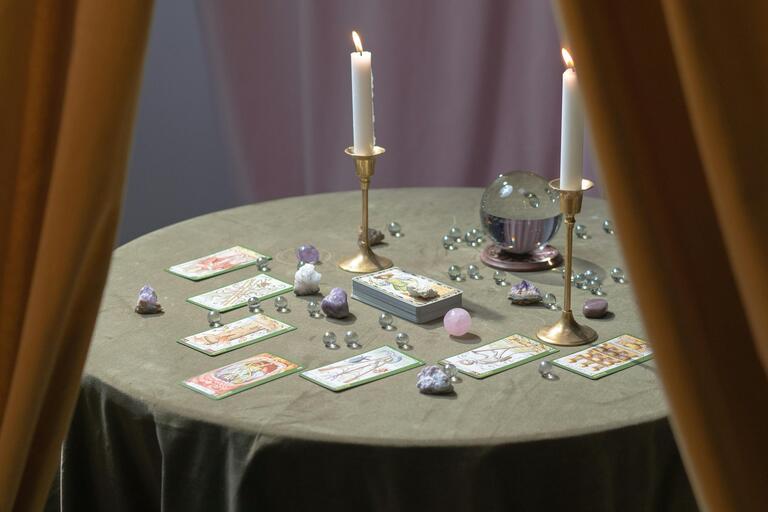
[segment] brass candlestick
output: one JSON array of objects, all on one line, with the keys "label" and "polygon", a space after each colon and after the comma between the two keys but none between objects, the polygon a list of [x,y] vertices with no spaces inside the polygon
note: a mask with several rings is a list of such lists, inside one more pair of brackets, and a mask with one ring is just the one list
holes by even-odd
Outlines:
[{"label": "brass candlestick", "polygon": [[596,340],[598,336],[594,329],[576,322],[571,309],[573,238],[575,215],[581,211],[583,193],[593,187],[593,181],[582,179],[581,190],[565,190],[560,188],[560,179],[550,181],[549,186],[559,192],[561,210],[564,215],[567,229],[566,238],[565,272],[564,279],[565,284],[564,295],[564,302],[561,317],[556,323],[551,326],[542,328],[538,331],[537,336],[540,340],[551,344],[565,346],[576,346],[590,343]]},{"label": "brass candlestick", "polygon": [[375,146],[373,154],[369,155],[356,154],[353,147],[348,147],[344,152],[354,159],[356,172],[359,179],[362,193],[362,222],[361,231],[358,243],[358,254],[340,261],[337,265],[345,271],[359,273],[368,273],[388,268],[394,264],[387,258],[376,255],[370,248],[368,229],[368,191],[371,178],[374,174],[376,157],[386,152],[383,147]]}]

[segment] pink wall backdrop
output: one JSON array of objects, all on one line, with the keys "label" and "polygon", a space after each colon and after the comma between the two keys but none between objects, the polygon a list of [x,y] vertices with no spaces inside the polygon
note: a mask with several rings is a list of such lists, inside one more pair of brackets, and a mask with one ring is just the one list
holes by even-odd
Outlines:
[{"label": "pink wall backdrop", "polygon": [[[352,50],[351,31],[356,28],[373,56],[377,143],[388,148],[377,167],[376,187],[434,186],[486,186],[498,173],[523,168],[552,178],[558,175],[561,78],[560,44],[550,3],[542,0],[353,0],[233,0],[200,3],[200,13],[217,91],[237,172],[238,187],[250,202],[285,196],[356,188],[352,163],[342,152],[352,142],[349,55]],[[594,178],[589,161],[585,173]]]}]

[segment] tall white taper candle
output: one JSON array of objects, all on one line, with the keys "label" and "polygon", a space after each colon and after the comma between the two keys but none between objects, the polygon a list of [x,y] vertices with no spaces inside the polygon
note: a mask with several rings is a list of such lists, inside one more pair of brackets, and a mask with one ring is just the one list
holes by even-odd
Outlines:
[{"label": "tall white taper candle", "polygon": [[357,51],[351,53],[352,108],[353,114],[353,143],[355,153],[367,155],[373,154],[375,142],[374,129],[373,90],[373,83],[371,61],[371,52],[364,51],[358,33],[353,31],[353,39]]},{"label": "tall white taper candle", "polygon": [[583,111],[576,73],[575,73],[573,60],[567,50],[562,49],[563,57],[568,68],[563,74],[562,95],[561,140],[560,165],[560,188],[567,190],[581,190],[581,185],[583,174]]}]

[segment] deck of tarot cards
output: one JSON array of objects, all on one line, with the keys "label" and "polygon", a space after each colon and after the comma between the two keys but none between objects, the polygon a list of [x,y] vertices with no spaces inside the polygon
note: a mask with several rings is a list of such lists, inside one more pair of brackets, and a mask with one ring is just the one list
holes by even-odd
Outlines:
[{"label": "deck of tarot cards", "polygon": [[434,280],[428,277],[410,273],[398,268],[392,268],[353,278],[352,294],[353,298],[374,307],[415,323],[424,323],[443,316],[449,309],[462,306],[462,291],[453,287]]}]

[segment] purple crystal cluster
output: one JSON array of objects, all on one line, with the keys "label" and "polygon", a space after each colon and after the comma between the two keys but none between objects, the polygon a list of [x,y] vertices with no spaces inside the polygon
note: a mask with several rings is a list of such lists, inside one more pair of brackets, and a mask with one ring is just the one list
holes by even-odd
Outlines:
[{"label": "purple crystal cluster", "polygon": [[155,314],[163,312],[162,306],[159,304],[157,295],[155,291],[151,286],[147,284],[142,287],[139,292],[137,303],[135,307],[135,312],[141,314]]},{"label": "purple crystal cluster", "polygon": [[447,394],[453,392],[453,386],[450,377],[443,367],[431,365],[422,369],[417,376],[417,387],[421,393],[428,394]]},{"label": "purple crystal cluster", "polygon": [[542,298],[542,293],[536,286],[526,280],[522,280],[521,282],[515,285],[511,286],[508,296],[509,300],[514,304],[523,305],[535,304],[541,302]]}]

